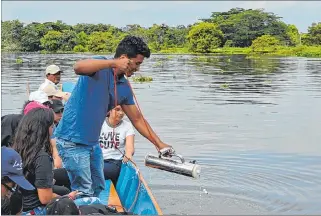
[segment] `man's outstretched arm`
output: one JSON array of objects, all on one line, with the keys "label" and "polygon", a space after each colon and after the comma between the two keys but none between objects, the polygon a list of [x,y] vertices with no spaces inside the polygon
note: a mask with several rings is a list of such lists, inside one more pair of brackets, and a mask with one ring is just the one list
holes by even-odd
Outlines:
[{"label": "man's outstretched arm", "polygon": [[139,133],[151,142],[160,150],[167,147],[171,147],[170,145],[163,143],[160,139],[152,129],[148,122],[143,117],[137,108],[136,105],[121,105],[121,107],[132,123],[133,125]]}]

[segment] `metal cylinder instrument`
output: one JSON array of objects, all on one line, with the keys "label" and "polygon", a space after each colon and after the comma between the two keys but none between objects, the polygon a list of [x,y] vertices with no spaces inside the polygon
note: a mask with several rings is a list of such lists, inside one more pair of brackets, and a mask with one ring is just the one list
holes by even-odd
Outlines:
[{"label": "metal cylinder instrument", "polygon": [[149,167],[175,173],[186,176],[195,178],[199,178],[200,176],[201,169],[200,165],[196,164],[192,162],[185,162],[184,158],[180,155],[176,154],[172,155],[177,157],[181,160],[180,161],[172,159],[167,157],[155,156],[148,154],[145,158],[145,165]]}]

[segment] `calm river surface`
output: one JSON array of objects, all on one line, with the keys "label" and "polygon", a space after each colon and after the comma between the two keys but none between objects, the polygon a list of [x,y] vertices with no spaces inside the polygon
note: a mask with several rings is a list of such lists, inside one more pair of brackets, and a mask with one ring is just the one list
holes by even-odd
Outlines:
[{"label": "calm river surface", "polygon": [[[247,59],[243,56],[224,56],[154,55],[145,61],[141,68],[141,74],[153,77],[154,81],[149,83],[132,83],[139,104],[144,114],[154,129],[164,141],[174,146],[177,152],[189,160],[195,160],[202,165],[201,178],[197,180],[143,166],[146,153],[156,153],[155,148],[138,133],[136,137],[136,153],[134,157],[161,207],[164,214],[308,214],[321,214],[321,134],[320,130],[321,116],[321,59],[303,58],[273,58]],[[2,84],[1,115],[20,112],[23,103],[26,99],[26,83],[29,82],[31,92],[36,90],[44,78],[45,67],[52,63],[62,66],[65,72],[62,77],[62,81],[77,81],[77,76],[73,73],[72,66],[76,60],[89,57],[85,55],[76,55],[2,54]],[[14,60],[20,56],[25,62],[19,65]]]}]

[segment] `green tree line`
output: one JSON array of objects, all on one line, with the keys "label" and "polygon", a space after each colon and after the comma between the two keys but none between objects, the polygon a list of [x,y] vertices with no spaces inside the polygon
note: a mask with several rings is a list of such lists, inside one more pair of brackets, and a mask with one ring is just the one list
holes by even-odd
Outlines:
[{"label": "green tree line", "polygon": [[313,23],[308,29],[308,33],[300,34],[296,26],[292,24],[287,24],[282,21],[280,17],[275,14],[270,12],[266,12],[262,9],[254,9],[233,8],[226,12],[213,12],[209,18],[202,19],[198,22],[187,26],[179,25],[175,27],[171,27],[165,24],[160,25],[156,24],[150,27],[143,27],[137,24],[128,25],[122,28],[118,28],[109,24],[91,24],[81,23],[74,25],[69,25],[61,21],[40,23],[34,22],[26,25],[18,20],[2,21],[2,51],[7,52],[75,52],[110,53],[114,52],[118,43],[127,35],[134,35],[142,37],[148,44],[153,52],[173,52],[210,53],[218,52],[223,49],[228,50],[233,50],[242,49],[246,53],[268,53],[287,50],[290,52],[305,49],[313,50],[321,53],[321,23]]}]

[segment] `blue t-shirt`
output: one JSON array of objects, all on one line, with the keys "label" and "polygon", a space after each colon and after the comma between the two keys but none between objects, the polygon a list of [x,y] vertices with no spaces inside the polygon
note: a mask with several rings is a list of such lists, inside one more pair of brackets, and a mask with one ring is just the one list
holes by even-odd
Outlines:
[{"label": "blue t-shirt", "polygon": [[[78,80],[67,103],[65,104],[63,116],[55,130],[54,136],[59,139],[63,139],[69,141],[80,144],[91,145],[98,144],[101,128],[107,114],[114,106],[114,77],[112,68],[107,68],[97,72],[91,76],[81,75]],[[127,80],[123,75],[118,77],[117,78],[117,103],[121,105],[134,105],[133,96]],[[108,59],[105,57],[100,56],[93,58],[97,59]]]}]

